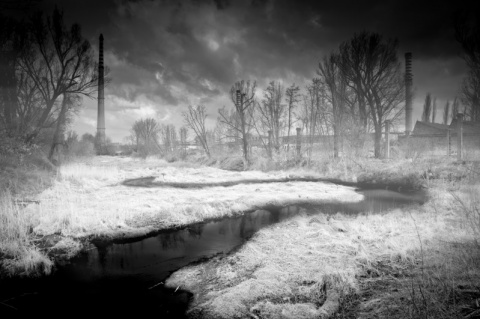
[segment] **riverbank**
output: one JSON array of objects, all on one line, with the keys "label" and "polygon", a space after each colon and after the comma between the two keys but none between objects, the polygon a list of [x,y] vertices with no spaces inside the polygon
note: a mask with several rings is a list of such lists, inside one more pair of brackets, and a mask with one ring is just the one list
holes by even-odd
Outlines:
[{"label": "riverbank", "polygon": [[[61,166],[52,187],[35,197],[35,202],[22,209],[7,199],[3,203],[3,232],[11,235],[3,239],[1,246],[3,271],[11,275],[31,275],[48,273],[53,265],[52,259],[68,259],[75,255],[91,240],[110,240],[141,237],[159,230],[173,228],[208,220],[237,215],[263,207],[307,203],[320,203],[331,201],[359,201],[363,198],[351,188],[328,183],[285,182],[285,179],[299,177],[300,175],[287,172],[275,172],[265,173],[256,171],[234,172],[208,167],[184,164],[172,165],[161,160],[144,160],[128,158],[98,157]],[[240,184],[236,185],[189,189],[171,187],[176,183],[207,183],[238,182],[244,180],[257,181],[266,180],[270,183]],[[171,185],[167,187],[148,188],[124,185],[124,181],[145,177],[152,176],[149,180]]]},{"label": "riverbank", "polygon": [[[292,317],[301,318],[330,315],[337,318],[360,317],[426,317],[420,314],[440,314],[435,318],[454,318],[462,305],[471,309],[480,288],[470,285],[478,280],[478,252],[472,244],[476,238],[464,207],[477,207],[478,181],[465,179],[478,169],[471,164],[459,164],[453,161],[390,161],[374,160],[362,162],[342,161],[320,163],[315,167],[263,172],[254,171],[234,172],[186,163],[167,163],[161,160],[144,160],[128,158],[98,157],[62,166],[52,187],[34,198],[35,202],[23,208],[7,200],[2,205],[11,213],[3,215],[2,232],[12,234],[1,242],[3,272],[10,275],[33,275],[50,272],[54,261],[71,258],[93,239],[109,240],[144,236],[155,231],[238,214],[263,206],[332,201],[359,201],[363,198],[351,188],[327,183],[285,182],[288,178],[332,178],[350,182],[360,182],[373,188],[394,185],[402,190],[427,188],[431,198],[427,204],[404,211],[396,210],[379,214],[352,216],[339,214],[314,216],[306,212],[287,222],[262,230],[238,251],[226,257],[213,259],[178,271],[168,281],[168,286],[191,290],[195,295],[190,314],[214,317],[248,316],[262,318]],[[269,184],[247,184],[190,189],[172,187],[177,184],[205,184],[238,182],[243,180],[257,181],[268,180]],[[124,180],[134,180],[148,176],[154,187],[140,187],[124,185]]]},{"label": "riverbank", "polygon": [[195,318],[411,318],[477,318],[480,314],[480,248],[478,244],[480,229],[480,195],[479,179],[475,177],[476,168],[472,164],[464,165],[451,162],[433,166],[423,172],[431,199],[425,205],[375,214],[352,216],[341,214],[312,216],[306,213],[279,225],[260,231],[236,253],[181,269],[172,275],[166,283],[168,287],[180,287],[194,293],[194,300],[188,313]]}]

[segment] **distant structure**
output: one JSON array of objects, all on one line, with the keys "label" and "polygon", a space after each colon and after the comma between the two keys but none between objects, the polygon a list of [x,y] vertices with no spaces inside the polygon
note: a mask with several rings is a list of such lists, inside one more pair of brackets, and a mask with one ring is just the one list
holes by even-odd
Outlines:
[{"label": "distant structure", "polygon": [[459,154],[458,152],[459,146],[455,146],[458,140],[458,122],[461,121],[462,125],[462,147],[464,151],[460,154],[467,153],[473,158],[478,158],[480,151],[480,122],[467,121],[463,121],[463,114],[458,113],[456,118],[452,119],[450,125],[420,121],[416,121],[415,126],[409,137],[411,148],[422,154],[431,156]]},{"label": "distant structure", "polygon": [[99,39],[99,54],[98,77],[98,106],[97,129],[97,136],[98,146],[100,148],[96,151],[100,154],[105,153],[106,144],[105,129],[105,120],[104,97],[104,71],[103,48],[103,34],[100,34]]},{"label": "distant structure", "polygon": [[412,104],[413,95],[412,88],[413,83],[412,66],[412,54],[412,52],[405,53],[405,99],[406,97],[405,104],[405,133],[408,137],[412,131],[412,113],[413,109]]}]

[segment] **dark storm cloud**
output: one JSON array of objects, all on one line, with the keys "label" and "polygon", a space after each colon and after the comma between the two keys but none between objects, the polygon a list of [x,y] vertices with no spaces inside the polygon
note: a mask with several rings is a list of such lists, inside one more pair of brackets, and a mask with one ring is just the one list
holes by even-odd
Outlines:
[{"label": "dark storm cloud", "polygon": [[307,78],[313,76],[320,57],[337,48],[340,43],[347,40],[356,32],[369,30],[381,33],[388,37],[398,37],[402,51],[413,51],[415,57],[421,59],[448,58],[459,54],[459,48],[453,37],[453,14],[461,8],[470,6],[479,7],[473,1],[429,2],[417,3],[409,0],[397,1],[259,1],[196,0],[186,1],[87,1],[61,2],[68,14],[78,18],[86,31],[91,34],[102,31],[105,35],[106,50],[110,50],[130,64],[144,70],[144,79],[132,79],[126,74],[119,73],[115,80],[123,83],[153,81],[160,75],[161,79],[156,86],[147,86],[148,92],[141,93],[162,95],[169,103],[177,103],[178,98],[168,92],[168,86],[180,82],[193,94],[213,96],[223,91],[239,78],[281,78],[293,73]]},{"label": "dark storm cloud", "polygon": [[[100,1],[81,1],[57,2],[65,7],[68,16],[77,18],[89,35],[104,31],[108,48],[129,62],[152,73],[163,72],[164,81],[183,81],[193,92],[216,94],[201,84],[201,79],[208,79],[218,85],[234,81],[239,76],[281,76],[290,71],[306,75],[314,68],[321,55],[337,48],[339,43],[349,39],[356,31],[369,30],[382,33],[389,37],[398,37],[402,49],[414,52],[415,57],[422,58],[449,57],[458,54],[459,48],[453,37],[452,19],[455,12],[465,7],[478,8],[474,1],[455,1],[415,2],[410,0],[396,1],[373,0],[365,1],[236,1],[230,0],[201,1],[197,0],[183,1]],[[242,70],[235,72],[236,62]],[[160,62],[163,70],[156,70]],[[56,1],[50,0],[46,4],[51,4]],[[217,44],[219,49],[213,50]]]},{"label": "dark storm cloud", "polygon": [[[140,0],[136,1],[118,0],[72,0],[68,1],[46,0],[42,5],[49,13],[55,4],[64,8],[67,21],[80,23],[85,35],[96,48],[99,32],[105,35],[106,64],[110,67],[112,82],[107,89],[107,93],[130,101],[140,99],[144,105],[156,105],[160,108],[178,108],[193,103],[211,103],[211,113],[229,98],[225,96],[233,83],[240,79],[257,79],[261,91],[270,80],[283,79],[286,87],[294,81],[301,85],[315,76],[318,63],[323,56],[337,49],[341,43],[350,39],[355,32],[374,31],[399,40],[399,57],[403,62],[403,54],[408,51],[413,53],[414,81],[420,101],[427,90],[446,99],[453,99],[466,67],[459,58],[461,49],[454,39],[453,15],[460,10],[479,12],[479,1],[448,1],[376,0],[354,1],[220,0],[187,0],[183,1],[163,0]],[[442,89],[438,94],[434,91],[436,87]]]},{"label": "dark storm cloud", "polygon": [[[192,93],[211,95],[218,94],[218,90],[205,84],[205,80],[212,80],[218,82],[228,81],[229,65],[231,61],[231,53],[228,48],[218,48],[214,55],[208,45],[209,32],[215,33],[217,25],[202,25],[202,18],[207,18],[213,8],[213,4],[206,6],[202,3],[180,6],[176,3],[141,2],[137,3],[128,3],[119,4],[112,18],[113,24],[107,33],[111,50],[117,55],[129,63],[142,69],[159,82],[156,89],[148,93],[153,94],[166,94],[162,88],[180,83]],[[198,17],[196,10],[203,10]],[[212,20],[212,24],[216,22]],[[169,102],[173,102],[170,98]]]}]

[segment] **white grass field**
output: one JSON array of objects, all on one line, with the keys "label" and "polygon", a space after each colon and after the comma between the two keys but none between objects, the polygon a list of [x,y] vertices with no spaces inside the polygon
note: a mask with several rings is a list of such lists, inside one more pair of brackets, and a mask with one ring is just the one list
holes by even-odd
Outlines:
[{"label": "white grass field", "polygon": [[[20,263],[25,253],[12,255],[9,245],[18,244],[21,237],[28,252],[33,248],[25,243],[32,241],[32,236],[37,239],[58,234],[65,239],[57,245],[62,247],[69,246],[68,255],[73,255],[81,248],[80,241],[86,238],[97,237],[113,239],[143,236],[156,230],[181,226],[206,220],[239,214],[268,205],[284,205],[303,202],[344,201],[360,201],[364,197],[354,192],[352,188],[326,183],[293,182],[289,183],[245,184],[228,187],[212,187],[200,189],[183,189],[168,187],[155,187],[151,188],[126,186],[121,183],[128,179],[150,176],[155,176],[157,181],[206,183],[250,179],[275,179],[289,176],[283,172],[267,173],[251,171],[241,172],[232,172],[209,167],[180,167],[170,166],[163,160],[149,160],[145,161],[128,158],[98,157],[82,163],[73,163],[62,166],[53,186],[37,196],[38,204],[32,204],[23,209],[21,214],[22,218],[16,219],[18,207],[5,207],[3,217],[13,221],[4,225],[5,231],[17,234],[4,239],[1,252],[6,256],[11,256]],[[17,267],[14,272],[30,274],[30,268],[22,271],[21,267]],[[11,261],[5,257],[3,264]]]},{"label": "white grass field", "polygon": [[[302,214],[289,221],[261,230],[237,252],[224,258],[216,258],[201,264],[183,268],[172,275],[165,284],[172,288],[179,287],[193,292],[195,297],[189,313],[194,317],[217,318],[329,318],[344,312],[346,296],[357,296],[355,318],[417,318],[415,302],[430,308],[427,318],[456,318],[459,314],[458,310],[434,293],[442,285],[472,287],[472,283],[480,283],[480,269],[467,255],[465,247],[478,238],[454,202],[452,195],[444,189],[438,188],[432,192],[432,200],[423,207],[414,207],[405,212],[397,209],[385,213],[356,216],[337,215],[330,217],[321,214],[313,217]],[[459,245],[457,250],[451,248],[453,243]],[[475,260],[480,261],[478,250]]]},{"label": "white grass field", "polygon": [[[480,212],[480,182],[471,165],[461,165],[452,161],[442,162],[375,161],[350,164],[345,161],[321,164],[313,169],[298,168],[287,171],[257,171],[235,172],[185,163],[168,163],[162,160],[102,157],[62,165],[52,186],[35,197],[38,201],[22,209],[7,192],[0,200],[0,252],[2,273],[9,275],[40,275],[49,273],[55,263],[48,251],[61,251],[66,259],[80,252],[84,241],[100,237],[108,239],[142,236],[154,231],[238,214],[264,206],[331,201],[344,202],[359,202],[363,197],[352,188],[328,183],[289,182],[189,189],[166,187],[134,187],[122,185],[125,180],[152,176],[156,183],[209,183],[258,179],[277,179],[302,176],[331,177],[352,181],[367,174],[370,180],[422,183],[428,187],[429,201],[424,205],[372,214],[327,216],[322,214],[312,216],[304,212],[292,219],[261,230],[235,253],[178,270],[168,280],[166,286],[190,290],[195,294],[190,313],[193,317],[216,318],[452,318],[474,317],[480,315]],[[45,249],[40,249],[38,244],[54,238],[61,239]]]}]

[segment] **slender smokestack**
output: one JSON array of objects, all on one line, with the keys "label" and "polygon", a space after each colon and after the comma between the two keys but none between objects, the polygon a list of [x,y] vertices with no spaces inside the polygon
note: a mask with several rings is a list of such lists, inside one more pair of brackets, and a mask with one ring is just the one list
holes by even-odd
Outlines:
[{"label": "slender smokestack", "polygon": [[97,133],[102,152],[105,145],[105,126],[104,93],[104,72],[103,49],[103,39],[104,39],[102,34],[100,34],[99,41],[99,50],[98,79],[98,108],[97,129]]},{"label": "slender smokestack", "polygon": [[410,135],[412,128],[412,110],[413,112],[412,103],[413,94],[412,91],[413,78],[412,71],[412,53],[409,52],[405,54],[405,99],[406,97],[405,106],[405,134]]}]

